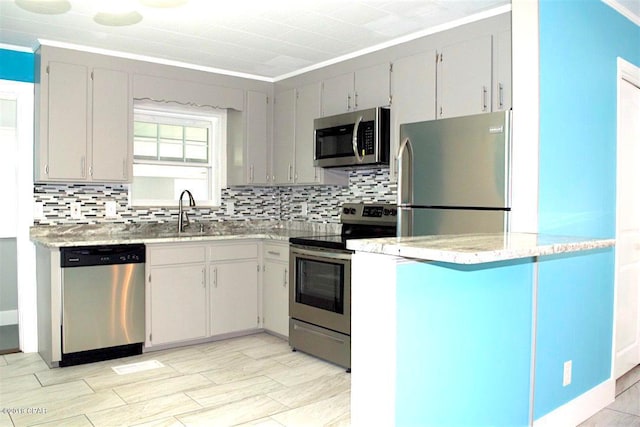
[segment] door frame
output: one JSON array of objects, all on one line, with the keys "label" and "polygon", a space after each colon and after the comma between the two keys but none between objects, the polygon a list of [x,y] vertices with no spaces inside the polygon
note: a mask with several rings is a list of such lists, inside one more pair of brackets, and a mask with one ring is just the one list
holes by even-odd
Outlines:
[{"label": "door frame", "polygon": [[38,351],[37,320],[37,302],[35,264],[35,247],[30,240],[30,228],[33,224],[34,199],[33,194],[33,155],[34,133],[34,83],[9,80],[0,80],[0,92],[14,94],[17,102],[17,141],[18,145],[17,156],[17,182],[18,194],[17,207],[18,211],[16,236],[18,265],[17,264],[18,286],[18,318],[20,350],[26,353]]},{"label": "door frame", "polygon": [[[621,145],[622,137],[622,123],[620,111],[622,107],[621,103],[622,81],[626,81],[640,88],[640,67],[637,66],[621,58],[617,57],[617,74],[616,87],[617,106],[616,139],[616,151],[618,156]],[[614,305],[614,318],[612,352],[611,376],[614,380],[617,378],[616,371],[616,349],[618,321],[620,316],[615,309],[617,304],[619,280],[618,273],[618,260],[619,254],[619,247],[616,251],[615,260]],[[618,240],[619,206],[617,190],[619,184],[616,184],[616,224],[615,228],[616,240]],[[618,168],[616,165],[616,182],[620,179],[618,172]],[[640,354],[638,357],[640,361]]]}]

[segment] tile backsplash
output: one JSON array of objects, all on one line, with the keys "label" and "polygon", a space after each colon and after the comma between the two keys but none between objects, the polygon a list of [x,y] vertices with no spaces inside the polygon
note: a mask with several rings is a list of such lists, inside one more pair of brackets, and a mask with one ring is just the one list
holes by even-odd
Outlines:
[{"label": "tile backsplash", "polygon": [[[222,205],[216,208],[196,207],[188,211],[192,219],[204,221],[239,220],[261,220],[306,221],[322,223],[339,223],[339,207],[346,202],[375,202],[396,203],[397,185],[389,181],[389,168],[377,168],[375,169],[356,169],[349,171],[349,185],[345,187],[336,186],[234,187],[222,189]],[[128,203],[128,185],[64,184],[35,184],[34,189],[34,202],[42,204],[43,216],[34,220],[34,225],[54,225],[149,222],[163,222],[178,221],[178,208],[131,208]],[[105,204],[108,200],[116,203],[116,217],[105,217]],[[80,217],[71,218],[71,203],[80,204]],[[227,213],[228,202],[233,202],[233,213]],[[302,213],[303,203],[307,203],[307,214]]]}]

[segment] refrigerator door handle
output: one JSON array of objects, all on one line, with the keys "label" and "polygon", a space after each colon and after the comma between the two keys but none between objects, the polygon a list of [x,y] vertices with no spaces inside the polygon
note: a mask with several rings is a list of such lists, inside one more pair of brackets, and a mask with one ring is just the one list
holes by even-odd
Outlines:
[{"label": "refrigerator door handle", "polygon": [[406,138],[402,141],[398,151],[398,205],[411,205],[413,202],[413,181],[412,177],[413,157],[413,151],[410,139]]},{"label": "refrigerator door handle", "polygon": [[359,126],[363,118],[361,114],[357,119],[354,125],[352,142],[352,146],[354,154],[358,163],[362,163],[364,159],[364,147],[363,150],[362,157],[358,151],[358,132]]}]

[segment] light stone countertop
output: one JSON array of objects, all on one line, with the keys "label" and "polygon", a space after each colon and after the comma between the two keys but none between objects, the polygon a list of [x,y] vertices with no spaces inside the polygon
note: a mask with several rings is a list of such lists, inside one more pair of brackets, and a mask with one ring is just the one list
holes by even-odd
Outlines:
[{"label": "light stone countertop", "polygon": [[[286,241],[291,237],[296,237],[321,234],[340,234],[341,229],[339,224],[330,224],[277,221],[224,221],[220,222],[211,222],[193,223],[182,233],[177,233],[177,223],[106,224],[96,225],[34,226],[30,231],[30,237],[33,242],[49,248],[137,243],[152,244],[157,243],[198,242],[246,239],[266,239]],[[202,223],[203,231],[199,231]]]},{"label": "light stone countertop", "polygon": [[590,250],[615,246],[615,239],[603,239],[528,233],[493,233],[489,234],[476,234],[410,237],[367,239],[347,240],[347,248],[359,252],[365,252],[397,256],[419,260],[463,264],[477,264],[516,259]]}]

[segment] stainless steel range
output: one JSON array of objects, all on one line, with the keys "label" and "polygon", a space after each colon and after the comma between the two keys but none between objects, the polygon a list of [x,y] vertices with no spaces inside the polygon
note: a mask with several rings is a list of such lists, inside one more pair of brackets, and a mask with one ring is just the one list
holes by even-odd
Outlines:
[{"label": "stainless steel range", "polygon": [[350,370],[351,342],[350,338],[351,318],[351,256],[353,252],[346,249],[346,241],[352,239],[396,236],[397,206],[390,204],[376,204],[348,203],[343,205],[341,212],[342,234],[332,236],[320,235],[294,238],[290,238],[290,288],[289,311],[290,320],[289,333],[289,343],[294,350],[300,350],[335,363]]}]

